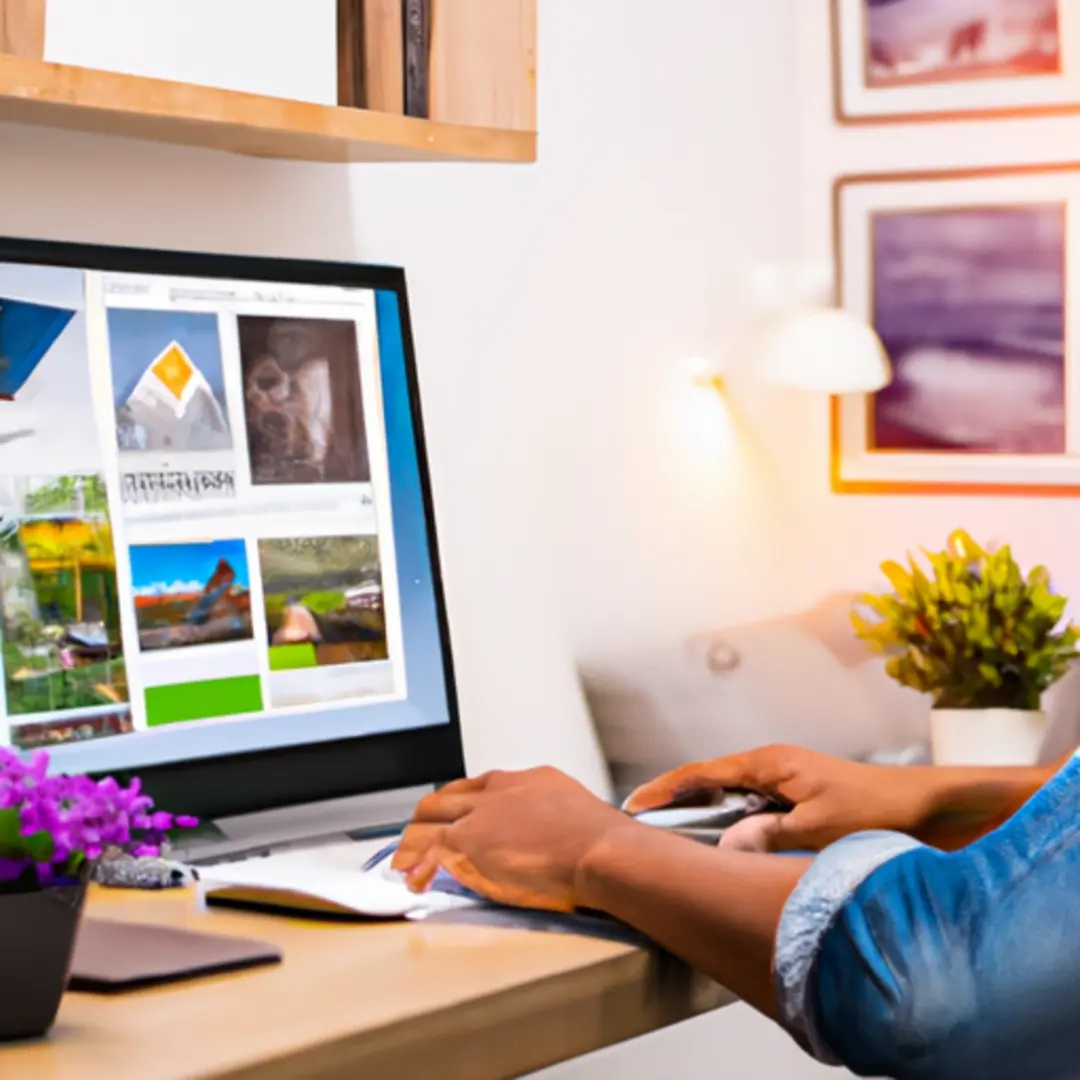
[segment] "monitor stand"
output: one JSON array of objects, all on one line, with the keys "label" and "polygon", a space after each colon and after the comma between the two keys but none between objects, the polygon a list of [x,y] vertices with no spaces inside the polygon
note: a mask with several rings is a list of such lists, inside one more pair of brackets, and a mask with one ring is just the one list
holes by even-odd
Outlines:
[{"label": "monitor stand", "polygon": [[398,834],[410,817],[418,800],[434,789],[430,786],[421,786],[273,810],[262,813],[222,819],[202,825],[177,839],[173,854],[185,863],[205,866],[213,863],[352,841],[368,840]]}]

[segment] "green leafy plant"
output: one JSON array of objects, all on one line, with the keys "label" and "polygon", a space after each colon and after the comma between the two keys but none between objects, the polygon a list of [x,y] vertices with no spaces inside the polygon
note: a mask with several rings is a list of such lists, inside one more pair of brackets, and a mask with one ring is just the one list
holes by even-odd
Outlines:
[{"label": "green leafy plant", "polygon": [[1038,710],[1043,693],[1065,673],[1077,654],[1079,635],[1074,627],[1063,622],[1067,601],[1053,592],[1049,573],[1042,565],[1024,575],[1007,545],[992,551],[978,546],[966,532],[959,530],[950,535],[945,552],[924,552],[928,570],[909,554],[906,566],[889,560],[880,567],[894,589],[890,594],[863,596],[859,603],[869,614],[854,610],[851,616],[858,636],[885,659],[887,673],[901,684],[931,696],[936,708],[965,709],[1004,708]]}]

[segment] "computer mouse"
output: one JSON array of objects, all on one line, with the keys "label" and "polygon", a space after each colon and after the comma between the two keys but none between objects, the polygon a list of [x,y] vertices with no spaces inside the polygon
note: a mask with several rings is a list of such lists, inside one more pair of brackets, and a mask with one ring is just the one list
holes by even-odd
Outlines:
[{"label": "computer mouse", "polygon": [[[404,885],[406,881],[405,875],[392,868],[392,856],[396,852],[399,840],[395,840],[376,852],[362,867],[362,872],[376,874],[381,878],[392,883]],[[484,898],[460,883],[445,870],[439,869],[430,887],[431,891],[482,901]]]},{"label": "computer mouse", "polygon": [[746,791],[723,791],[707,797],[707,805],[689,805],[685,802],[677,802],[668,806],[640,812],[634,815],[635,820],[651,826],[693,836],[706,842],[717,842],[724,831],[749,816],[765,813],[783,813],[791,810],[790,806],[761,793]]}]

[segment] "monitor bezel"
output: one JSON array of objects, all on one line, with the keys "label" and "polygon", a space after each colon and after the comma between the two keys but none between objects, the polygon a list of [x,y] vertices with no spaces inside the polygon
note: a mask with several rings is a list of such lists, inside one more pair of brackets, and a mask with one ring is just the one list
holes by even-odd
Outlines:
[{"label": "monitor bezel", "polygon": [[395,292],[401,314],[406,376],[442,651],[449,722],[418,729],[121,770],[110,773],[125,782],[136,776],[161,809],[196,815],[205,821],[379,792],[445,783],[465,775],[465,769],[457,695],[420,398],[405,273],[403,269],[381,265],[86,244],[0,236],[0,263],[64,267],[92,271],[243,280],[304,285],[321,285]]}]

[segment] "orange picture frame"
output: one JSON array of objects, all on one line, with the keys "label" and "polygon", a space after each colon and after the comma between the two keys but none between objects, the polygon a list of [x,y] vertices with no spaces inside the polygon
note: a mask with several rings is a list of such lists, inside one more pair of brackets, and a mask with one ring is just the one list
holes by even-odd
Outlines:
[{"label": "orange picture frame", "polygon": [[[971,18],[971,8],[965,9],[965,22],[954,26],[949,21],[950,5],[940,3],[943,40],[932,50],[945,56],[958,47],[973,61],[967,66],[961,60],[949,67],[921,64],[902,48],[894,79],[873,78],[869,7],[867,0],[828,0],[833,81],[833,112],[838,124],[858,126],[901,123],[1013,118],[1032,115],[1065,115],[1080,112],[1080,14],[1074,5],[1057,0],[1029,0],[1034,5],[1044,3],[1054,16],[1052,31],[1045,27],[1040,36],[1057,39],[1043,57],[1017,56],[1012,63],[980,63],[976,50],[994,29],[994,17],[1001,0],[985,0],[985,18]],[[892,23],[903,22],[903,0],[893,4]],[[930,0],[906,0],[914,8]]]},{"label": "orange picture frame", "polygon": [[[833,493],[849,495],[905,495],[1071,497],[1080,496],[1080,336],[1072,333],[1071,295],[1080,276],[1080,252],[1068,250],[1066,236],[1062,238],[1063,399],[1066,447],[1058,454],[973,453],[970,449],[915,451],[877,450],[872,444],[874,395],[855,395],[830,399],[830,486]],[[1080,162],[1035,166],[1008,166],[971,169],[854,174],[838,178],[833,185],[833,240],[837,303],[876,326],[874,297],[872,220],[875,212],[936,213],[1002,206],[1013,208],[1033,204],[1045,207],[1060,197],[1080,216]]]}]

